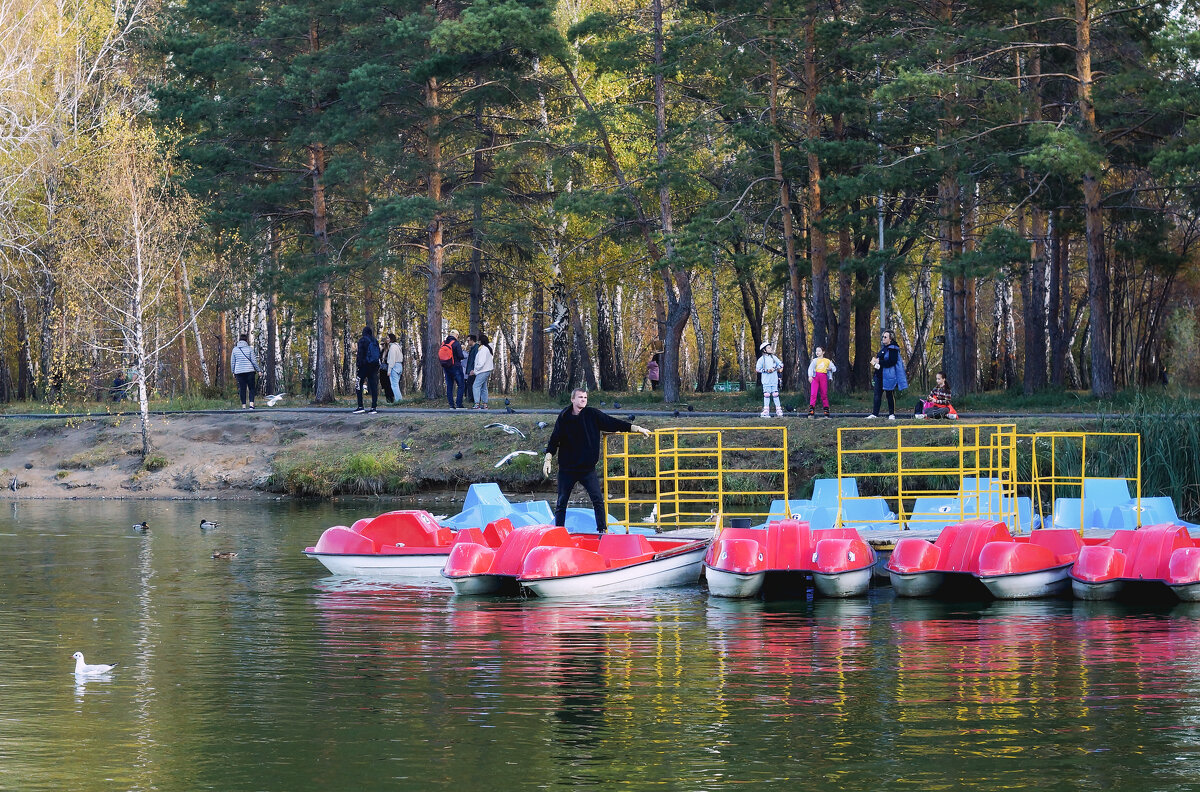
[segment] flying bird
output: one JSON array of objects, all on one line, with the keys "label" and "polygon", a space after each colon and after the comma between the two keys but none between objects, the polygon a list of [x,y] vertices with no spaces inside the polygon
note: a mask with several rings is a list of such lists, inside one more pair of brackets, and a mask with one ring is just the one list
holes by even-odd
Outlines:
[{"label": "flying bird", "polygon": [[563,316],[553,322],[544,328],[544,333],[550,334],[560,332],[565,326],[567,317]]},{"label": "flying bird", "polygon": [[236,558],[238,554],[237,552],[229,551],[215,551],[211,554],[213,559],[228,560]]},{"label": "flying bird", "polygon": [[533,456],[535,457],[539,455],[535,452],[526,450],[518,450],[510,453],[497,462],[494,466],[496,468],[500,468],[511,461],[518,456],[525,455]]},{"label": "flying bird", "polygon": [[269,395],[266,398],[268,407],[272,407],[288,395],[285,393],[277,393],[279,394]]},{"label": "flying bird", "polygon": [[215,529],[221,527],[219,522],[203,519],[200,522],[200,529],[203,530]]},{"label": "flying bird", "polygon": [[78,676],[91,676],[107,674],[118,664],[86,664],[83,653],[77,651],[72,656],[76,662],[74,673]]},{"label": "flying bird", "polygon": [[526,435],[518,428],[507,424],[496,422],[486,424],[483,428],[498,428],[509,434],[514,434],[519,435],[522,439],[526,439]]}]

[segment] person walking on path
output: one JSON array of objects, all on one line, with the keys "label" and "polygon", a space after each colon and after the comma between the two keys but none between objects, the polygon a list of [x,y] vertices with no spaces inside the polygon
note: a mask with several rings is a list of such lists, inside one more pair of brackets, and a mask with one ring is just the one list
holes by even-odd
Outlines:
[{"label": "person walking on path", "polygon": [[572,391],[571,404],[559,414],[546,447],[543,471],[545,478],[550,476],[553,457],[557,452],[559,459],[559,469],[557,481],[557,497],[554,515],[555,525],[564,526],[567,506],[571,492],[577,482],[582,484],[592,502],[598,533],[607,532],[607,515],[599,477],[595,469],[600,457],[603,432],[614,433],[637,432],[649,437],[652,433],[643,427],[615,418],[588,406],[588,392],[581,388]]},{"label": "person walking on path", "polygon": [[[357,407],[353,413],[363,413],[376,414],[379,388],[379,381],[378,377],[380,368],[381,350],[372,330],[369,326],[365,326],[361,336],[357,343],[356,362],[358,381],[356,389]],[[363,388],[365,384],[371,394],[371,406],[369,411],[364,409]]]},{"label": "person walking on path", "polygon": [[400,384],[403,368],[403,354],[395,333],[388,333],[388,339],[389,343],[385,360],[387,374],[393,395],[392,404],[403,400]]},{"label": "person walking on path", "polygon": [[657,390],[660,377],[660,369],[658,359],[659,355],[656,352],[651,358],[647,365],[647,379],[652,391]]},{"label": "person walking on path", "polygon": [[888,420],[895,420],[895,396],[897,391],[907,388],[907,381],[899,346],[895,343],[892,331],[884,330],[881,337],[881,348],[873,360],[872,365],[875,370],[873,380],[874,392],[872,413],[866,417],[872,419],[879,417],[883,393],[886,393],[889,410]]},{"label": "person walking on path", "polygon": [[[439,361],[442,366],[446,382],[446,388],[448,403],[451,409],[462,408],[463,389],[465,378],[463,373],[462,362],[465,358],[461,345],[458,340],[458,332],[452,329],[437,352]],[[455,398],[455,389],[457,389],[457,404]]]},{"label": "person walking on path", "polygon": [[939,371],[935,374],[936,385],[925,399],[916,401],[914,417],[918,419],[933,418],[949,418],[956,419],[958,416],[951,403],[952,394],[943,372]]},{"label": "person walking on path", "polygon": [[395,399],[387,368],[387,357],[391,345],[386,337],[379,337],[379,341],[381,345],[381,355],[379,377],[379,385],[382,398],[385,403],[392,403]]},{"label": "person walking on path", "polygon": [[763,407],[759,417],[770,418],[770,402],[773,397],[777,418],[783,417],[783,411],[779,397],[779,375],[783,370],[783,365],[781,360],[773,354],[773,345],[769,342],[763,342],[759,348],[761,355],[756,364],[756,372],[760,373],[763,392]]},{"label": "person walking on path", "polygon": [[488,409],[488,389],[487,384],[494,367],[494,355],[486,334],[480,333],[478,337],[478,342],[473,349],[473,363],[470,369],[473,383],[473,397],[476,409]]},{"label": "person walking on path", "polygon": [[468,398],[472,399],[473,407],[477,406],[478,402],[474,395],[474,386],[475,376],[473,372],[475,363],[476,356],[478,353],[478,340],[476,334],[469,334],[467,338],[466,359],[463,367],[465,379],[465,388]]},{"label": "person walking on path", "polygon": [[823,347],[816,347],[808,369],[808,378],[811,385],[810,396],[810,407],[808,413],[809,418],[815,417],[815,408],[818,396],[821,398],[824,411],[824,418],[830,418],[828,394],[830,374],[836,372],[836,366],[830,359],[826,358]]},{"label": "person walking on path", "polygon": [[248,340],[248,334],[241,334],[237,343],[231,352],[231,368],[237,381],[240,400],[242,409],[254,409],[254,396],[256,389],[256,375],[259,371],[255,353]]}]

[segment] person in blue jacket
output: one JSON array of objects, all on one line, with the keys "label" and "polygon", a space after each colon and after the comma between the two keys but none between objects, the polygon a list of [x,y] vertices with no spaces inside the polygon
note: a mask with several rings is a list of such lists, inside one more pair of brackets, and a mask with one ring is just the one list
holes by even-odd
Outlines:
[{"label": "person in blue jacket", "polygon": [[874,392],[872,413],[866,417],[873,419],[879,415],[883,394],[886,393],[889,410],[888,420],[895,420],[895,398],[897,391],[907,389],[907,381],[899,346],[895,342],[891,331],[885,330],[882,334],[881,348],[872,361],[874,372],[873,378]]}]

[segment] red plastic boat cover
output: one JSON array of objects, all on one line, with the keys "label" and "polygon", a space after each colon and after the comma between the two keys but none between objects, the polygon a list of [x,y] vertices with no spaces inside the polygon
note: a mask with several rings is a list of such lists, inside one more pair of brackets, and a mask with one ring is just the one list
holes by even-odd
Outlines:
[{"label": "red plastic boat cover", "polygon": [[933,571],[937,568],[941,555],[942,549],[924,539],[915,537],[901,538],[897,543],[886,564],[887,569],[904,574]]},{"label": "red plastic boat cover", "polygon": [[876,555],[874,551],[863,539],[856,537],[839,537],[822,539],[816,543],[814,570],[824,574],[833,574],[863,569],[871,566],[875,563]]},{"label": "red plastic boat cover", "polygon": [[376,546],[371,539],[355,532],[351,528],[344,526],[335,526],[325,530],[322,534],[314,548],[314,552],[320,553],[343,554],[376,554]]},{"label": "red plastic boat cover", "polygon": [[945,527],[939,535],[935,543],[941,552],[935,569],[945,572],[961,572],[978,574],[980,554],[986,543],[1000,541],[1013,541],[1004,522],[988,520],[972,520]]},{"label": "red plastic boat cover", "polygon": [[513,526],[511,522],[508,518],[501,518],[487,524],[483,531],[484,543],[493,548],[499,548],[503,542],[513,530]]},{"label": "red plastic boat cover", "polygon": [[1073,561],[1084,546],[1084,542],[1079,532],[1074,529],[1040,529],[1032,531],[1028,543],[1046,548],[1056,555],[1058,565]]},{"label": "red plastic boat cover", "polygon": [[1200,582],[1200,547],[1193,547],[1175,549],[1171,555],[1169,563],[1169,570],[1167,582],[1171,584],[1186,584]]},{"label": "red plastic boat cover", "polygon": [[539,525],[515,528],[505,539],[498,550],[490,573],[515,577],[520,574],[529,551],[538,546],[575,547],[566,527]]},{"label": "red plastic boat cover", "polygon": [[496,551],[486,545],[469,542],[457,543],[452,547],[442,572],[449,577],[462,577],[489,573],[494,563]]},{"label": "red plastic boat cover", "polygon": [[[1124,577],[1126,568],[1126,555],[1113,545],[1106,544],[1084,547],[1080,552],[1072,568],[1071,576],[1085,582],[1099,582]],[[1116,533],[1134,533],[1131,531],[1125,532],[1120,531]]]},{"label": "red plastic boat cover", "polygon": [[357,531],[367,537],[380,547],[386,546],[401,547],[449,547],[454,541],[453,533],[449,528],[442,526],[425,510],[400,510],[385,513],[375,518]]},{"label": "red plastic boat cover", "polygon": [[757,540],[745,538],[721,538],[711,545],[706,555],[706,563],[711,567],[722,571],[745,574],[757,573],[766,569],[764,550]]},{"label": "red plastic boat cover", "polygon": [[607,568],[605,561],[598,553],[577,547],[563,547],[539,546],[531,549],[525,558],[519,578],[526,580],[569,576],[601,571]]},{"label": "red plastic boat cover", "polygon": [[1049,548],[1041,545],[1022,542],[1008,541],[1004,542],[990,542],[983,547],[978,560],[978,575],[985,577],[1029,573],[1052,568],[1068,562],[1059,560],[1059,556]]}]

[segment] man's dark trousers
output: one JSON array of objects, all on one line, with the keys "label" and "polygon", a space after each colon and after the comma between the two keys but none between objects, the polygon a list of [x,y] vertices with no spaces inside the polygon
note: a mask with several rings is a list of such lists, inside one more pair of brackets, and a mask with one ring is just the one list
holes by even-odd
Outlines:
[{"label": "man's dark trousers", "polygon": [[[465,376],[462,367],[456,364],[451,366],[443,366],[446,383],[447,398],[450,407],[463,408],[463,395]],[[457,404],[455,400],[455,389],[457,386]]]},{"label": "man's dark trousers", "polygon": [[597,529],[601,533],[605,533],[607,529],[607,515],[605,511],[603,495],[598,474],[595,469],[585,472],[567,472],[560,469],[558,473],[558,494],[554,513],[555,525],[561,526],[565,525],[565,517],[570,494],[576,483],[581,483],[593,503]]}]

